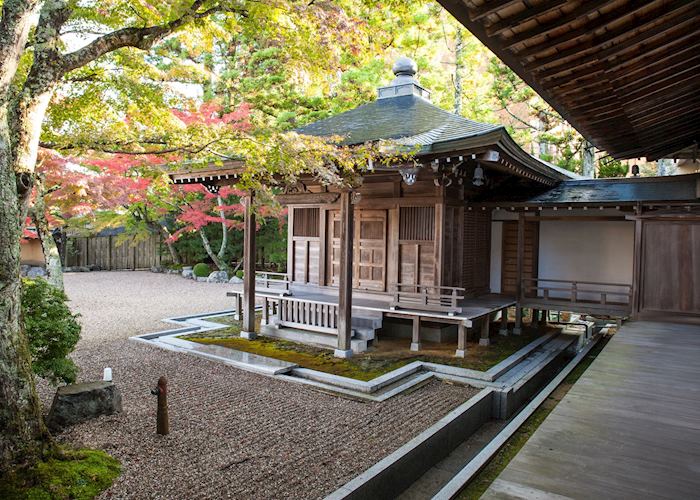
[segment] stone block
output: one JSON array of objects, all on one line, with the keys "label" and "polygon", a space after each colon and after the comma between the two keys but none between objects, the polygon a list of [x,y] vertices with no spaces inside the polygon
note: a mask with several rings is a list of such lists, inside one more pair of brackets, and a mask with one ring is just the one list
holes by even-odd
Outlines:
[{"label": "stone block", "polygon": [[229,281],[230,284],[241,284],[243,283],[243,279],[238,277],[239,276],[233,276]]},{"label": "stone block", "polygon": [[122,411],[122,401],[120,393],[116,386],[111,382],[100,381],[63,386],[57,389],[47,420],[48,427],[53,431],[61,430],[69,426],[103,415],[110,415]]},{"label": "stone block", "polygon": [[193,279],[194,277],[193,271],[192,267],[188,266],[186,266],[182,268],[182,277],[188,279]]},{"label": "stone block", "polygon": [[229,279],[227,271],[214,271],[207,277],[207,282],[212,283],[226,283]]},{"label": "stone block", "polygon": [[47,275],[46,271],[43,267],[35,266],[30,266],[25,275],[29,278],[46,277]]}]

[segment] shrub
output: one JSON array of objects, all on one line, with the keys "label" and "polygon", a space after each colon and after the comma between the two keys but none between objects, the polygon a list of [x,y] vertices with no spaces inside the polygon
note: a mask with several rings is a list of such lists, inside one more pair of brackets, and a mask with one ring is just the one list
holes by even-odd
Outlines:
[{"label": "shrub", "polygon": [[211,274],[211,269],[209,265],[205,263],[197,263],[193,268],[193,274],[197,277],[207,277]]},{"label": "shrub", "polygon": [[236,270],[235,276],[241,279],[242,279],[244,275],[244,272],[241,270],[237,271]]},{"label": "shrub", "polygon": [[81,327],[77,320],[78,315],[73,315],[66,303],[67,297],[63,291],[51,285],[43,279],[24,279],[22,281],[22,294],[21,303],[24,326],[28,338],[32,359],[32,366],[34,373],[41,377],[46,378],[55,384],[61,382],[72,383],[76,380],[77,367],[67,356],[74,348],[80,337]]}]

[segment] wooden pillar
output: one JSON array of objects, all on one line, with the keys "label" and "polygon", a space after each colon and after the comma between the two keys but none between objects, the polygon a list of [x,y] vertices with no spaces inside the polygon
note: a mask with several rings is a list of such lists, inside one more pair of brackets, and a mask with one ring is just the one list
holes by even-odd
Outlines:
[{"label": "wooden pillar", "polygon": [[421,350],[420,333],[420,316],[416,315],[413,319],[412,336],[412,342],[410,348],[411,351],[417,351]]},{"label": "wooden pillar", "polygon": [[490,314],[486,314],[482,319],[481,328],[481,333],[479,341],[479,345],[484,346],[490,346]]},{"label": "wooden pillar", "polygon": [[503,336],[507,336],[508,334],[508,308],[503,308],[501,311],[501,323],[499,331],[499,335]]},{"label": "wooden pillar", "polygon": [[243,273],[244,271],[243,294],[243,321],[241,331],[241,337],[251,340],[256,338],[255,325],[255,280],[256,230],[255,215],[253,211],[254,194],[251,191],[250,195],[244,198],[244,203],[245,209],[244,218]]},{"label": "wooden pillar", "polygon": [[518,306],[517,305],[516,310],[515,321],[513,331],[513,335],[521,335],[522,333],[522,324],[523,308]]},{"label": "wooden pillar", "polygon": [[630,310],[632,319],[638,319],[641,308],[641,277],[642,255],[643,229],[643,221],[639,217],[642,213],[641,205],[638,205],[635,210],[635,215],[639,216],[635,220],[633,260],[633,278]]},{"label": "wooden pillar", "polygon": [[534,326],[539,322],[539,318],[540,310],[538,309],[532,309],[531,312],[531,325]]},{"label": "wooden pillar", "polygon": [[462,321],[458,325],[458,342],[457,349],[455,355],[456,357],[463,358],[465,357],[467,351],[466,342],[466,337],[467,327]]},{"label": "wooden pillar", "polygon": [[269,323],[269,304],[270,306],[269,300],[266,296],[263,300],[263,307],[262,314],[261,325],[268,325]]},{"label": "wooden pillar", "polygon": [[546,309],[541,311],[541,316],[539,321],[539,325],[542,326],[546,326],[548,322],[548,309],[547,311]]},{"label": "wooden pillar", "polygon": [[340,255],[338,317],[338,323],[337,348],[334,353],[336,357],[346,358],[352,355],[351,345],[352,329],[352,305],[353,259],[354,209],[352,203],[352,191],[346,190],[340,193]]},{"label": "wooden pillar", "polygon": [[521,304],[523,296],[523,289],[522,285],[524,261],[525,227],[525,215],[521,212],[518,219],[517,236],[517,252],[516,273],[517,277],[516,286],[516,298],[517,302],[516,309],[516,317],[513,332],[514,335],[520,335],[522,332],[522,309]]}]

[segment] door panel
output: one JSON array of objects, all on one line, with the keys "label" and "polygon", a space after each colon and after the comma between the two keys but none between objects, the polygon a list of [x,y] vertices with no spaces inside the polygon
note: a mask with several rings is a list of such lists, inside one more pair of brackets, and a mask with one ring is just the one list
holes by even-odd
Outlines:
[{"label": "door panel", "polygon": [[700,315],[700,222],[644,221],[643,226],[640,308],[642,312],[661,313],[674,313]]},{"label": "door panel", "polygon": [[[386,234],[387,214],[386,210],[355,210],[353,256],[353,288],[384,291],[386,287]],[[340,267],[340,216],[338,211],[332,211],[328,215],[330,237],[328,242],[327,285],[332,286],[338,286],[338,279]]]},{"label": "door panel", "polygon": [[356,212],[355,228],[354,281],[355,288],[381,291],[385,291],[386,261],[386,232],[387,212],[383,210],[362,210]]},{"label": "door panel", "polygon": [[[518,225],[517,221],[504,221],[503,226],[502,260],[501,279],[502,277],[501,289],[501,293],[511,295],[517,294],[517,241]],[[538,246],[539,236],[538,231],[539,227],[537,222],[526,222],[525,227],[525,234],[523,264],[523,278],[530,278],[537,277],[538,257]]]}]

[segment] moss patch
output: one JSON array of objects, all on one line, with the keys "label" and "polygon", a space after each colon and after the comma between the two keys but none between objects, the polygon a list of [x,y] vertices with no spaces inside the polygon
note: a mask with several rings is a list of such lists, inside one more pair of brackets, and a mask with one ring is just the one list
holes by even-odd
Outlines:
[{"label": "moss patch", "polygon": [[458,498],[464,500],[475,500],[481,497],[491,484],[512,460],[540,425],[599,354],[610,338],[604,337],[572,371],[557,388],[511,437],[484,468],[460,494]]},{"label": "moss patch", "polygon": [[[343,359],[335,358],[332,351],[311,346],[268,337],[259,337],[254,340],[247,340],[236,336],[200,338],[183,336],[188,340],[204,344],[213,344],[294,363],[302,367],[351,378],[367,381],[407,364],[408,360],[398,360],[374,359],[370,356],[364,355],[359,355],[349,359]],[[220,330],[218,335],[222,335]]]},{"label": "moss patch", "polygon": [[231,328],[181,336],[185,339],[204,344],[212,344],[295,363],[302,367],[365,381],[370,380],[414,361],[420,361],[452,365],[481,371],[485,371],[539,337],[543,332],[535,328],[525,330],[521,336],[500,337],[496,335],[492,336],[492,344],[487,347],[469,342],[466,358],[454,358],[455,343],[438,343],[424,342],[421,352],[409,351],[410,339],[381,338],[375,341],[375,347],[369,352],[358,354],[348,359],[336,359],[331,350],[264,336],[251,341],[240,338],[240,322],[234,321],[231,317],[221,317],[222,323],[225,318]]},{"label": "moss patch", "polygon": [[103,451],[82,449],[66,451],[60,456],[56,456],[45,461],[40,462],[29,468],[13,471],[0,479],[0,498],[9,500],[30,499],[34,500],[77,499],[92,499],[104,490],[108,488],[119,475],[121,470],[120,462]]}]

